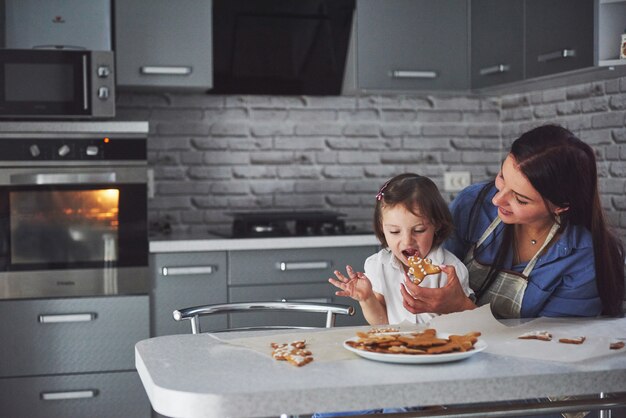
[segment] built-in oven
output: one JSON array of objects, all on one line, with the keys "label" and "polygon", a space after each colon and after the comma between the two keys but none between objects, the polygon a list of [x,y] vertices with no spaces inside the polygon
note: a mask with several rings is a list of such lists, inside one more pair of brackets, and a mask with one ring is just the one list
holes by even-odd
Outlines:
[{"label": "built-in oven", "polygon": [[131,294],[148,293],[147,175],[146,144],[148,123],[138,122],[43,122],[39,123],[0,123],[0,299]]}]

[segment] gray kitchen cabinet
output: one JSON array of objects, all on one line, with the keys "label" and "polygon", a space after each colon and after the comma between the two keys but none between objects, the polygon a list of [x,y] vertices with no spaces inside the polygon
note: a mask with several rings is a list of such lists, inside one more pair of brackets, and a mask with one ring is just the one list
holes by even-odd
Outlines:
[{"label": "gray kitchen cabinet", "polygon": [[525,0],[525,28],[525,74],[526,78],[532,78],[594,66],[594,0]]},{"label": "gray kitchen cabinet", "polygon": [[[190,333],[191,328],[188,321],[177,322],[173,319],[172,312],[176,309],[208,304],[226,303],[227,299],[227,256],[225,251],[212,251],[208,252],[160,253],[151,255],[151,264],[153,271],[153,284],[151,304],[152,336]],[[222,329],[227,327],[227,316],[216,315],[200,318],[201,329],[206,330]]]},{"label": "gray kitchen cabinet", "polygon": [[[37,377],[28,377],[5,379],[0,379],[0,401],[2,416],[14,418],[82,418],[105,417],[109,418],[150,417],[150,407],[144,388],[136,371],[88,374],[73,374]],[[130,351],[132,357],[133,352],[132,347]]]},{"label": "gray kitchen cabinet", "polygon": [[463,90],[469,88],[468,69],[468,0],[357,0],[356,17],[356,89],[363,90],[403,91],[410,90]]},{"label": "gray kitchen cabinet", "polygon": [[212,71],[212,0],[187,0],[183,2],[172,0],[117,0],[114,7],[115,25],[115,45],[117,86],[121,88],[162,88],[207,90],[213,86]]},{"label": "gray kitchen cabinet", "polygon": [[472,88],[479,88],[522,80],[524,76],[524,0],[472,0],[471,5],[471,84]]},{"label": "gray kitchen cabinet", "polygon": [[[333,270],[345,271],[346,265],[351,265],[358,270],[362,270],[365,259],[377,251],[376,247],[370,246],[351,247],[249,251],[229,251],[229,302],[240,302],[260,300],[281,300],[340,303],[355,306],[357,313],[352,317],[337,316],[337,326],[366,324],[357,302],[351,299],[335,295],[336,288],[326,281],[330,277],[334,277]],[[324,326],[324,315],[304,315],[293,313],[272,312],[258,313],[245,313],[230,314],[230,327],[256,326],[269,323],[287,325]]]},{"label": "gray kitchen cabinet", "polygon": [[120,417],[126,416],[145,417],[150,416],[150,405],[134,367],[134,344],[149,337],[149,304],[147,295],[133,296],[21,300],[9,300],[0,302],[0,335],[4,336],[0,349],[0,400],[2,413],[12,417],[91,417],[95,416]]}]

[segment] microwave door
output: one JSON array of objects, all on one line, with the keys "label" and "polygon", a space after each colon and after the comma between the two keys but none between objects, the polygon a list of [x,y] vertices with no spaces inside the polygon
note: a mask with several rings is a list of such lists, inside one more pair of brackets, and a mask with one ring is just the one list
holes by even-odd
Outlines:
[{"label": "microwave door", "polygon": [[91,114],[90,104],[91,90],[89,73],[90,69],[89,52],[71,51],[27,50],[5,50],[0,52],[0,115],[4,116],[51,117],[58,117],[64,115],[74,115],[79,117]]}]

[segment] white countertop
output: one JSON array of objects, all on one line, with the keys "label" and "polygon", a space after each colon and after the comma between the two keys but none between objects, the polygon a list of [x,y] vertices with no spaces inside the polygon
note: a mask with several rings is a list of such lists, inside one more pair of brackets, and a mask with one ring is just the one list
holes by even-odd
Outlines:
[{"label": "white countertop", "polygon": [[151,237],[149,247],[151,253],[191,252],[200,251],[225,251],[248,250],[259,250],[317,248],[361,246],[378,246],[379,242],[374,234],[362,235],[315,236],[297,237],[255,238],[224,238],[207,234],[202,236],[194,235],[175,235],[160,237]]},{"label": "white countertop", "polygon": [[[136,367],[154,409],[162,414],[180,417],[256,417],[317,412],[342,411],[387,407],[426,405],[444,405],[526,399],[559,396],[625,392],[626,388],[626,352],[579,362],[544,361],[530,358],[516,357],[483,351],[461,361],[438,364],[394,364],[378,362],[356,357],[331,361],[315,361],[300,368],[273,360],[270,356],[247,348],[219,341],[209,334],[189,335],[155,337],[137,343],[135,349]],[[273,333],[277,342],[283,342],[275,330],[262,333],[230,333],[226,338]]]}]

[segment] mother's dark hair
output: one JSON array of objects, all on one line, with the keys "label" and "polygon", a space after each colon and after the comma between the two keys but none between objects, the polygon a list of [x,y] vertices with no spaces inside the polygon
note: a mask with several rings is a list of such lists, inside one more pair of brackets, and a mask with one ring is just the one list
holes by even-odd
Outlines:
[{"label": "mother's dark hair", "polygon": [[544,125],[531,130],[520,136],[512,145],[510,153],[518,165],[520,170],[544,199],[559,207],[568,209],[560,214],[562,228],[569,224],[585,226],[591,233],[593,240],[597,288],[603,304],[603,314],[615,316],[622,314],[622,303],[624,296],[624,249],[619,239],[609,230],[599,196],[596,160],[594,150],[565,128],[555,125]]}]

